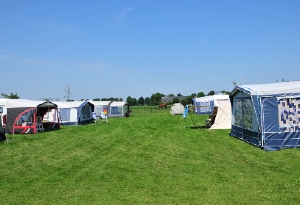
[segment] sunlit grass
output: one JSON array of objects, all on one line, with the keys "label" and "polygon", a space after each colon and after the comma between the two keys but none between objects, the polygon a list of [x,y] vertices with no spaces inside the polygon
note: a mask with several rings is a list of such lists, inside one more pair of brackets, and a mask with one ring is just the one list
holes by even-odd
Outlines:
[{"label": "sunlit grass", "polygon": [[[109,122],[81,126],[65,127],[58,131],[27,135],[9,135],[10,141],[0,144],[1,154],[0,165],[1,169],[0,176],[1,204],[177,204],[298,204],[300,200],[299,193],[300,182],[299,171],[300,166],[298,162],[300,155],[299,149],[289,149],[276,152],[267,152],[229,136],[230,130],[191,129],[195,126],[190,115],[185,120],[179,115],[173,116],[166,110],[152,112],[133,110],[132,116],[128,118],[109,118]],[[195,121],[200,124],[204,122],[207,116],[193,116]]]}]

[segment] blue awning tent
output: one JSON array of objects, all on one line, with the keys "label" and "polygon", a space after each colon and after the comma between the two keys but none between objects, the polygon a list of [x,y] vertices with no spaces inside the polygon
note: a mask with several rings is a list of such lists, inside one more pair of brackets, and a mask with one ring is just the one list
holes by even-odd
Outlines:
[{"label": "blue awning tent", "polygon": [[97,118],[101,116],[101,112],[103,112],[105,111],[108,117],[129,117],[131,114],[130,108],[128,103],[120,101],[88,101],[94,105],[94,112]]},{"label": "blue awning tent", "polygon": [[282,148],[293,148],[300,147],[300,81],[295,81],[293,82],[283,82],[266,84],[244,85],[236,85],[232,92],[230,93],[230,97],[232,108],[231,136],[233,136],[249,143],[262,148],[265,150],[278,150]]},{"label": "blue awning tent", "polygon": [[229,103],[229,95],[217,94],[215,95],[211,95],[197,98],[193,98],[193,112],[196,114],[209,114],[213,111],[215,107],[224,104]]},{"label": "blue awning tent", "polygon": [[61,124],[64,125],[76,125],[92,123],[93,121],[93,117],[92,113],[94,109],[94,105],[90,103],[87,101],[76,101],[68,102],[70,101],[64,102],[58,101],[54,103],[57,105],[58,109],[57,111],[48,112],[44,119],[50,122],[56,122],[59,120],[55,117],[58,110],[59,114],[59,119]]}]

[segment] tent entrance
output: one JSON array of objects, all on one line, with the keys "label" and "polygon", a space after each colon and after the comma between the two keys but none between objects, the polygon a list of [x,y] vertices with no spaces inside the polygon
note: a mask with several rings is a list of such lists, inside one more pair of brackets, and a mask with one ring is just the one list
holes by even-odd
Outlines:
[{"label": "tent entrance", "polygon": [[205,122],[206,124],[206,128],[211,128],[211,127],[215,122],[216,117],[218,112],[218,107],[215,107],[213,111],[206,120]]}]

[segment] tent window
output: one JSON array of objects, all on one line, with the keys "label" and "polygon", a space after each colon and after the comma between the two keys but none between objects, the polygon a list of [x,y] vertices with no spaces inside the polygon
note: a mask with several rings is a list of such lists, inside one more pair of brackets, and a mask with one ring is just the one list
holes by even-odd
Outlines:
[{"label": "tent window", "polygon": [[244,128],[246,129],[250,129],[251,131],[253,127],[252,126],[252,104],[251,99],[243,99],[243,116]]},{"label": "tent window", "polygon": [[122,114],[122,106],[112,106],[111,109],[111,115],[118,115]]},{"label": "tent window", "polygon": [[243,112],[242,105],[242,99],[236,99],[235,108],[235,120],[234,125],[239,127],[243,127],[243,119],[242,110]]},{"label": "tent window", "polygon": [[60,117],[62,121],[70,121],[70,109],[60,109]]},{"label": "tent window", "polygon": [[24,114],[20,116],[16,122],[16,126],[19,126],[26,125],[26,126],[33,122],[33,119],[35,111],[36,110],[33,109],[26,111],[23,113]]},{"label": "tent window", "polygon": [[278,109],[279,127],[279,131],[282,132],[300,132],[300,98],[285,98],[287,99],[282,99],[278,100]]},{"label": "tent window", "polygon": [[196,112],[200,114],[203,113],[211,113],[213,111],[214,107],[214,103],[213,101],[209,101],[205,102],[201,101],[203,102],[197,102],[196,105],[200,107],[196,108],[197,109]]},{"label": "tent window", "polygon": [[252,129],[252,104],[251,99],[236,99],[235,112],[235,120],[234,125],[241,127],[242,127],[245,129]]}]

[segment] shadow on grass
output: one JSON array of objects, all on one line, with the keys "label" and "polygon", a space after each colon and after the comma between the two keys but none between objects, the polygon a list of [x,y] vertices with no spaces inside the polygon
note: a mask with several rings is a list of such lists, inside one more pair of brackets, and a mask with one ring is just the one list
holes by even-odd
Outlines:
[{"label": "shadow on grass", "polygon": [[191,127],[187,127],[185,128],[196,129],[207,129],[207,127],[205,126],[189,126]]}]

